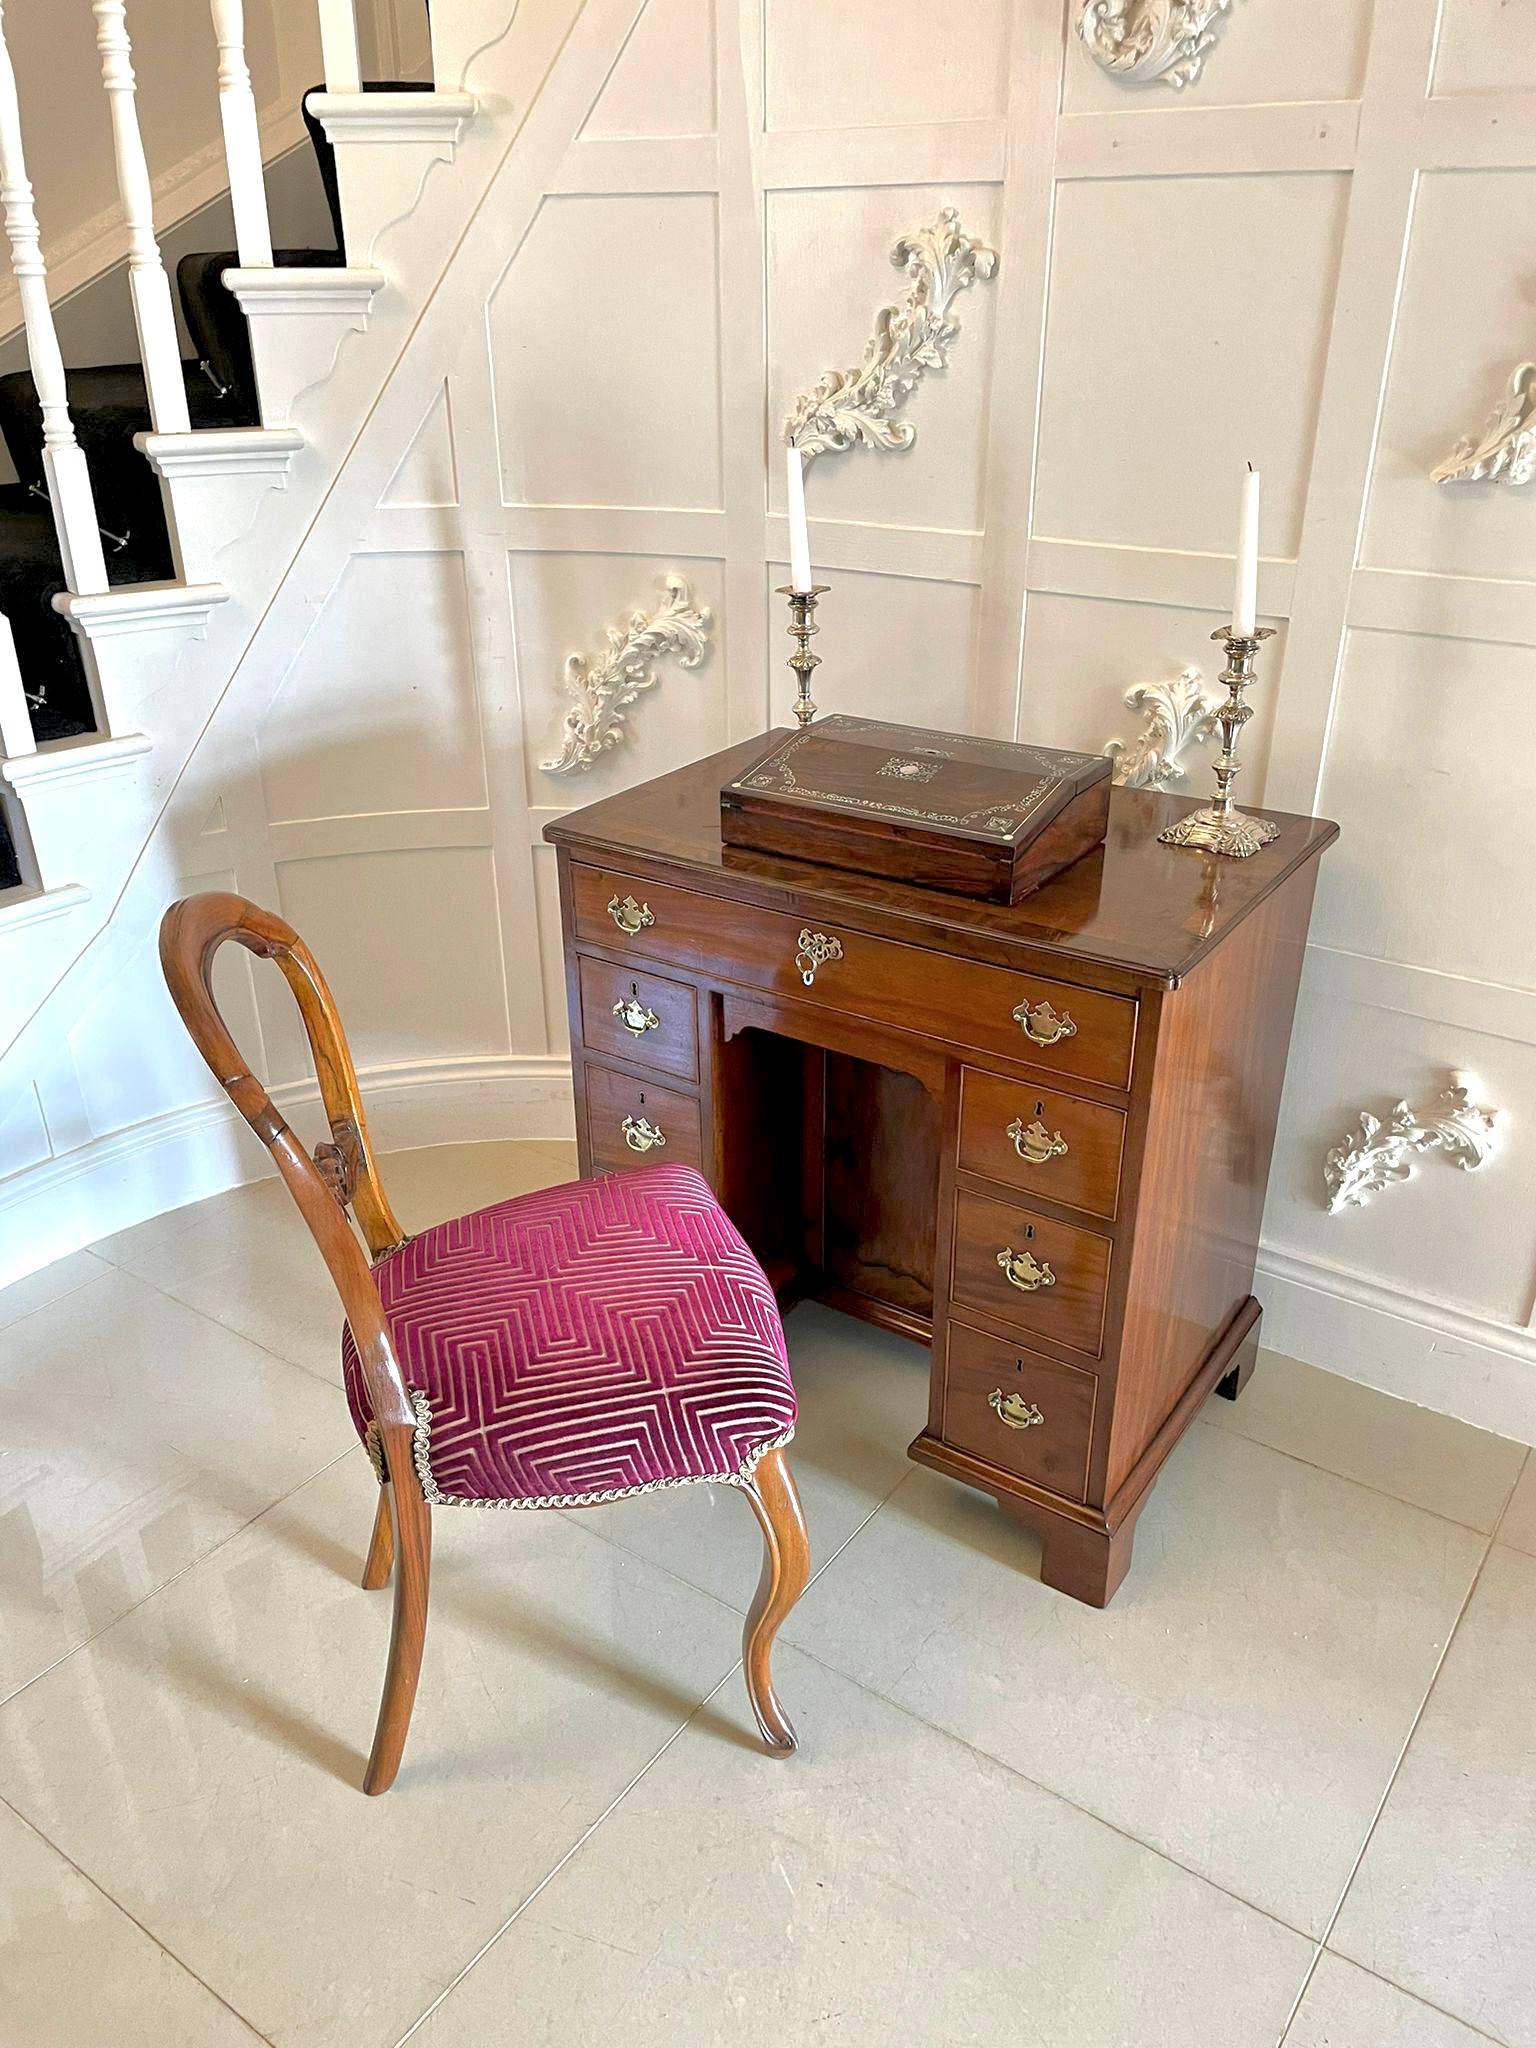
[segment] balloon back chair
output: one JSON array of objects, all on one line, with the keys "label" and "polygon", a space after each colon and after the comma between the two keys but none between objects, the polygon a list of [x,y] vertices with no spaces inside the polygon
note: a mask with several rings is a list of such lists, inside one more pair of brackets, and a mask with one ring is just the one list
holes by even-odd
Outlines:
[{"label": "balloon back chair", "polygon": [[[380,1794],[395,1780],[408,1730],[426,1635],[432,1507],[577,1508],[687,1483],[724,1482],[744,1491],[763,1532],[765,1563],[744,1631],[745,1678],[758,1727],[770,1752],[789,1754],[797,1738],[773,1691],[772,1641],[808,1580],[809,1553],[797,1491],[783,1452],[794,1430],[795,1402],[774,1294],[760,1267],[699,1174],[683,1166],[651,1166],[520,1196],[406,1237],[387,1202],[368,1135],[356,1074],[334,1002],[310,950],[286,922],[233,893],[207,893],[173,904],[160,926],[160,960],[175,1005],[212,1073],[272,1155],[325,1261],[342,1301],[342,1367],[352,1418],[373,1459],[381,1490],[361,1584],[376,1590],[394,1574],[393,1623],[382,1699],[363,1789]],[[309,1155],[241,1056],[211,993],[214,956],[228,939],[277,964],[298,1001],[332,1138]]]}]

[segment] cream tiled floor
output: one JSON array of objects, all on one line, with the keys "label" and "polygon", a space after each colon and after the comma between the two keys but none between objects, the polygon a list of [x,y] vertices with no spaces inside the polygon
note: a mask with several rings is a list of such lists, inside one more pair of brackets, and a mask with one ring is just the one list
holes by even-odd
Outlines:
[{"label": "cream tiled floor", "polygon": [[[339,1395],[335,1297],[285,1194],[267,1182],[142,1225],[0,1293],[0,2042],[7,2048],[396,2048],[589,2048],[736,2042],[930,2048],[1536,2048],[1536,1462],[1515,1446],[1275,1357],[1237,1404],[1214,1403],[1174,1456],[1140,1528],[1132,1577],[1103,1615],[1041,1588],[1036,1545],[983,1499],[908,1464],[927,1376],[920,1351],[810,1306],[788,1324],[803,1417],[794,1455],[820,1572],[782,1637],[778,1679],[803,1741],[787,1764],[756,1747],[736,1659],[759,1552],[747,1507],[729,1490],[685,1490],[575,1516],[439,1514],[426,1671],[404,1772],[381,1801],[357,1791],[383,1664],[389,1601],[355,1585],[376,1490]],[[408,1228],[572,1173],[567,1147],[486,1145],[398,1154],[386,1177]]]}]

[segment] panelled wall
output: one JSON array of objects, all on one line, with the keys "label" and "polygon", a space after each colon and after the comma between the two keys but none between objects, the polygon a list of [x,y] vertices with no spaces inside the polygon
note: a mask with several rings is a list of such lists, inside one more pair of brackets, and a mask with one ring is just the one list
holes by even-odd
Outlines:
[{"label": "panelled wall", "polygon": [[[305,628],[261,642],[227,717],[217,780],[195,781],[161,847],[167,886],[235,884],[292,917],[330,966],[389,1140],[558,1132],[569,1112],[553,861],[539,833],[560,811],[756,731],[787,713],[781,420],[821,372],[857,362],[877,310],[906,288],[891,245],[948,206],[1000,264],[953,302],[960,332],[905,405],[912,447],[825,454],[808,471],[825,707],[1096,748],[1137,732],[1126,689],[1220,663],[1209,636],[1227,615],[1239,464],[1265,472],[1260,609],[1272,626],[1246,749],[1245,795],[1339,818],[1344,836],[1325,866],[1266,1222],[1263,1283],[1272,1344],[1519,1436],[1536,1440],[1536,1003],[1525,781],[1536,743],[1536,485],[1433,485],[1428,472],[1483,419],[1536,339],[1536,44],[1498,0],[1235,0],[1197,80],[1182,91],[1108,76],[1046,1],[649,0],[571,100],[569,146],[494,188],[338,489],[348,537],[303,557]],[[117,1208],[162,1206],[255,1165],[230,1145],[143,962],[73,1023],[66,1061],[17,1095],[0,1134],[13,1173],[107,1148]],[[671,572],[712,615],[708,659],[691,671],[663,658],[616,746],[584,774],[554,776],[567,661],[658,600]],[[1325,1212],[1322,1161],[1360,1113],[1433,1098],[1456,1069],[1503,1115],[1498,1153],[1472,1175],[1434,1154],[1362,1210]],[[239,967],[230,989],[275,1084],[299,1091],[304,1049],[278,989]],[[124,1002],[150,1021],[125,1049]],[[1209,745],[1184,786],[1206,785]]]}]

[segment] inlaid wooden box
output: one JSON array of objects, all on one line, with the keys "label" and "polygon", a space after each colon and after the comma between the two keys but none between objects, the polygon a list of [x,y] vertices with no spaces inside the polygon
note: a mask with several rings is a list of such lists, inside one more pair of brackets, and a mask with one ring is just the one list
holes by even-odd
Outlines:
[{"label": "inlaid wooden box", "polygon": [[1057,873],[1103,842],[1108,822],[1111,764],[1106,758],[836,715],[790,735],[776,735],[773,746],[743,774],[721,789],[721,838],[727,846],[798,858],[1002,904],[1017,904]]}]

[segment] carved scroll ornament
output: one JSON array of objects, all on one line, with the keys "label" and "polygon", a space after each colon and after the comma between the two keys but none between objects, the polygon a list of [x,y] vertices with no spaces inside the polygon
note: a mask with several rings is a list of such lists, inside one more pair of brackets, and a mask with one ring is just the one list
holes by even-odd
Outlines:
[{"label": "carved scroll ornament", "polygon": [[858,366],[827,372],[796,401],[783,426],[784,442],[800,449],[807,463],[820,453],[845,451],[856,445],[899,451],[911,447],[917,430],[911,421],[894,418],[929,370],[942,370],[961,325],[950,309],[958,292],[995,276],[999,259],[993,250],[964,234],[955,208],[944,207],[933,225],[897,240],[891,260],[913,280],[902,300],[882,308]]},{"label": "carved scroll ornament", "polygon": [[1468,435],[1458,442],[1446,460],[1431,472],[1433,482],[1444,483],[1496,480],[1514,486],[1528,484],[1536,473],[1536,364],[1528,361],[1519,364],[1511,374],[1504,398],[1489,416],[1480,436]]},{"label": "carved scroll ornament", "polygon": [[1183,780],[1184,767],[1180,757],[1185,747],[1211,738],[1216,730],[1217,698],[1206,693],[1199,668],[1185,668],[1175,680],[1135,685],[1124,694],[1125,707],[1144,716],[1143,732],[1129,744],[1116,738],[1107,742],[1103,752],[1116,763],[1111,780],[1121,786],[1167,790]]},{"label": "carved scroll ornament", "polygon": [[1216,42],[1220,22],[1230,6],[1230,0],[1085,0],[1077,21],[1077,33],[1089,53],[1107,71],[1135,85],[1162,82],[1179,91],[1199,78],[1206,55]]},{"label": "carved scroll ornament", "polygon": [[588,769],[605,752],[618,745],[626,736],[625,714],[629,706],[659,680],[653,664],[664,655],[675,654],[682,669],[697,669],[707,653],[711,615],[708,608],[694,606],[687,580],[674,573],[666,577],[667,598],[650,613],[635,611],[625,627],[607,627],[608,652],[593,662],[576,653],[567,658],[564,685],[574,701],[564,720],[559,753],[540,764],[545,772],[559,774]]},{"label": "carved scroll ornament", "polygon": [[1452,1075],[1452,1085],[1424,1109],[1414,1109],[1405,1100],[1396,1104],[1385,1124],[1369,1112],[1361,1111],[1358,1130],[1344,1138],[1328,1152],[1324,1172],[1330,1214],[1351,1206],[1359,1207],[1387,1187],[1410,1178],[1416,1156],[1436,1149],[1444,1152],[1467,1172],[1485,1165],[1495,1146],[1498,1111],[1476,1105],[1472,1098],[1479,1085],[1471,1075],[1460,1073]]}]

